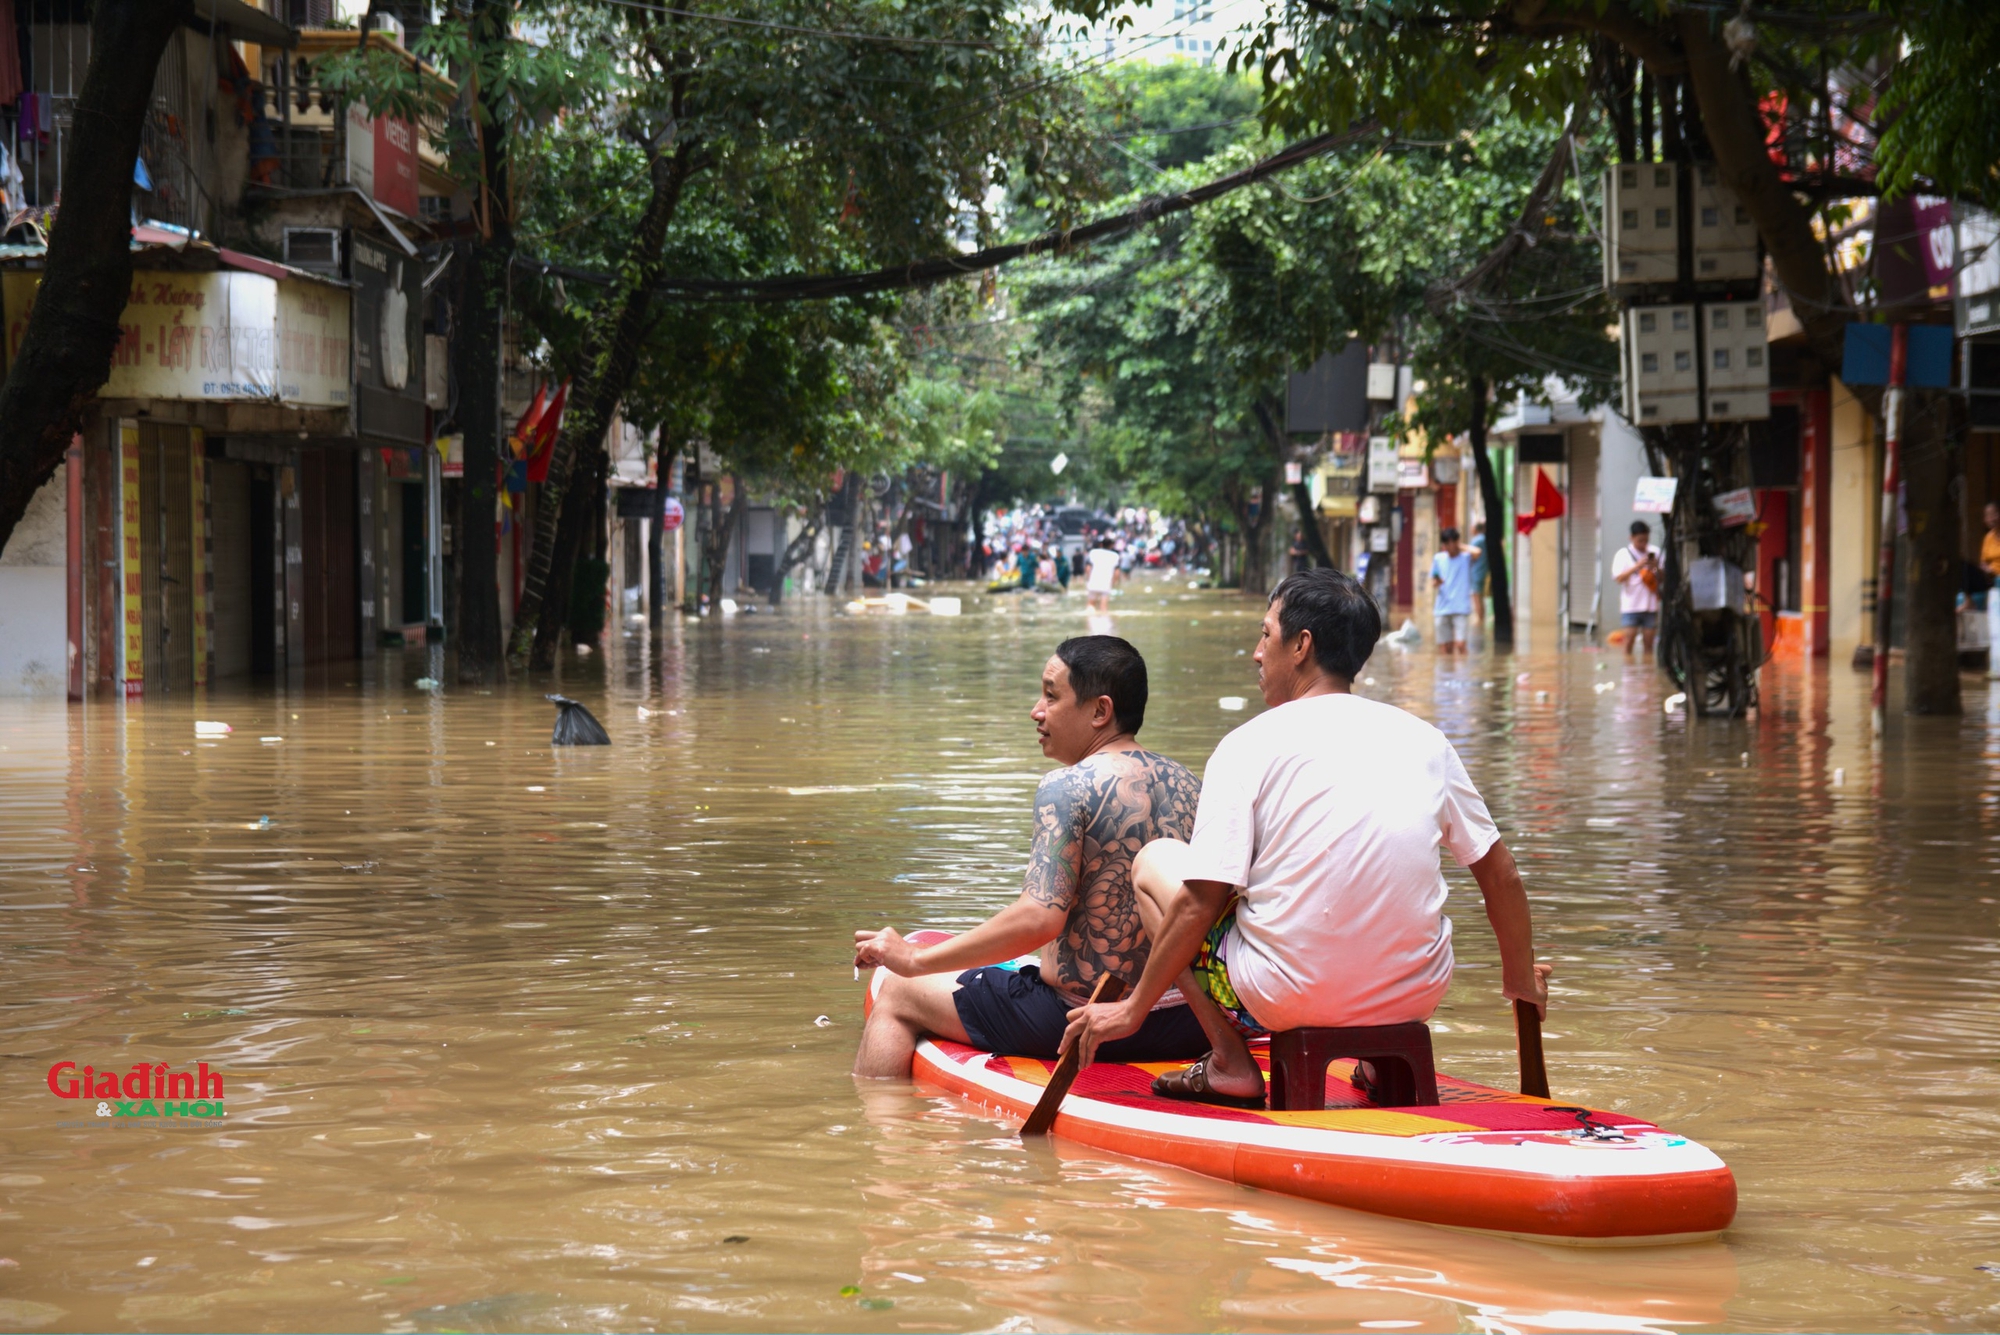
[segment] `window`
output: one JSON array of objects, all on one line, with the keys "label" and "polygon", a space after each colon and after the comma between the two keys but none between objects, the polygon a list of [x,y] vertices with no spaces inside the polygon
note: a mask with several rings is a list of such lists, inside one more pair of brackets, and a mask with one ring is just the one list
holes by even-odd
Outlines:
[{"label": "window", "polygon": [[1652,374],[1659,373],[1659,357],[1657,353],[1643,353],[1641,361],[1641,368],[1643,373]]},{"label": "window", "polygon": [[1672,212],[1670,208],[1656,208],[1654,226],[1658,229],[1669,229],[1673,228]]},{"label": "window", "polygon": [[1718,370],[1728,370],[1731,364],[1730,352],[1728,348],[1715,348],[1712,355],[1713,369]]},{"label": "window", "polygon": [[1729,326],[1729,313],[1727,308],[1723,307],[1711,308],[1711,328],[1717,330],[1726,330]]},{"label": "window", "polygon": [[1635,169],[1621,169],[1620,178],[1620,185],[1622,189],[1631,190],[1637,189],[1637,173]]},{"label": "window", "polygon": [[1641,333],[1657,333],[1657,318],[1655,314],[1650,312],[1645,312],[1640,314],[1639,328]]},{"label": "window", "polygon": [[1745,364],[1749,369],[1761,368],[1764,364],[1764,349],[1760,347],[1753,347],[1745,350]]},{"label": "window", "polygon": [[1674,369],[1678,372],[1684,372],[1691,369],[1691,355],[1689,351],[1682,350],[1674,352]]},{"label": "window", "polygon": [[1701,211],[1701,225],[1705,227],[1719,227],[1719,209],[1712,206],[1704,206]]},{"label": "window", "polygon": [[1672,184],[1672,172],[1670,167],[1661,166],[1654,169],[1654,188],[1670,188]]},{"label": "window", "polygon": [[1636,230],[1640,227],[1639,213],[1638,209],[1624,209],[1621,214],[1621,223],[1623,228],[1629,230]]},{"label": "window", "polygon": [[1749,305],[1744,308],[1744,318],[1745,327],[1752,329],[1759,328],[1763,324],[1761,307],[1754,305]]},{"label": "window", "polygon": [[1672,328],[1676,331],[1687,331],[1690,327],[1690,313],[1685,309],[1677,309],[1672,312]]}]

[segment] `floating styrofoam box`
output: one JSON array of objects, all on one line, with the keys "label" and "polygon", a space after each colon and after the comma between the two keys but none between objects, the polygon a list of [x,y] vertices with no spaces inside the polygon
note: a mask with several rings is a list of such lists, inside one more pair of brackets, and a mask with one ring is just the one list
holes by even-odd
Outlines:
[{"label": "floating styrofoam box", "polygon": [[962,603],[960,598],[955,596],[933,596],[929,602],[929,610],[933,616],[958,616],[962,614]]}]

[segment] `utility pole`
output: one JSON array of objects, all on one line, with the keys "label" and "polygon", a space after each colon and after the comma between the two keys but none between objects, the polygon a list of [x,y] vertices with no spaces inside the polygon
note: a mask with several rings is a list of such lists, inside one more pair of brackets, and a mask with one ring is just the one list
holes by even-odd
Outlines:
[{"label": "utility pole", "polygon": [[1871,714],[1873,736],[1881,738],[1885,731],[1886,697],[1894,587],[1897,502],[1900,485],[1899,457],[1903,409],[1907,337],[1907,325],[1899,323],[1892,326],[1888,384],[1884,398],[1885,445],[1881,510],[1875,644],[1872,667]]}]

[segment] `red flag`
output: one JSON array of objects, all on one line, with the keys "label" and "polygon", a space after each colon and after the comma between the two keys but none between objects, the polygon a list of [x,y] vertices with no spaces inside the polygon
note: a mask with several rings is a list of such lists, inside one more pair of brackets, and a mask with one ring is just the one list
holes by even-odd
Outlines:
[{"label": "red flag", "polygon": [[1531,533],[1541,520],[1558,518],[1566,513],[1566,503],[1562,492],[1549,478],[1545,470],[1537,468],[1533,512],[1517,515],[1517,531],[1523,535]]},{"label": "red flag", "polygon": [[527,456],[528,463],[527,472],[528,481],[539,484],[546,481],[555,443],[559,435],[570,382],[565,380],[548,404],[539,421],[530,452]]},{"label": "red flag", "polygon": [[546,386],[537,389],[533,400],[518,422],[509,438],[510,456],[516,460],[526,456],[529,443],[535,436],[545,411],[545,400]]}]

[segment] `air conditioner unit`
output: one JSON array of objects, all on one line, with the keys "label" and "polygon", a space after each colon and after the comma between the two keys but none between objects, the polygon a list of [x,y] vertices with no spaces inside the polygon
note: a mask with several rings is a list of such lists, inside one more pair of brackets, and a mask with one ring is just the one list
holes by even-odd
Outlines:
[{"label": "air conditioner unit", "polygon": [[342,234],[338,228],[286,227],[283,232],[283,258],[285,263],[293,267],[335,276],[341,274],[343,257]]},{"label": "air conditioner unit", "polygon": [[1769,348],[1762,301],[1705,304],[1699,309],[1706,385],[1705,416],[1711,421],[1768,419],[1769,415]]},{"label": "air conditioner unit", "polygon": [[1696,281],[1724,281],[1756,278],[1759,272],[1758,235],[1747,208],[1730,188],[1721,183],[1713,165],[1698,166],[1691,192],[1694,275]]},{"label": "air conditioner unit", "polygon": [[1625,415],[1636,425],[1657,425],[1700,420],[1699,337],[1695,326],[1696,308],[1690,305],[1631,307],[1624,312],[1621,342]]},{"label": "air conditioner unit", "polygon": [[1605,285],[1674,282],[1678,277],[1678,167],[1670,163],[1619,164],[1605,171],[1603,189]]}]

